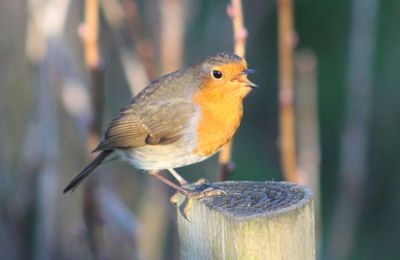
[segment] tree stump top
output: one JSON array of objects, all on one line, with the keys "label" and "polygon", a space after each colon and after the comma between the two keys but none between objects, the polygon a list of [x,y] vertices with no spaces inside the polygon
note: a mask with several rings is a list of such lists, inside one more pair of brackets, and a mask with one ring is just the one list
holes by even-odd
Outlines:
[{"label": "tree stump top", "polygon": [[227,193],[227,196],[222,196],[208,197],[202,200],[203,204],[210,208],[218,211],[228,217],[238,220],[242,220],[270,216],[285,213],[290,210],[301,207],[308,203],[312,198],[312,193],[309,189],[302,186],[286,182],[274,182],[270,181],[264,182],[242,181],[238,182],[232,181],[226,181],[228,182],[212,183],[213,187],[219,188]]}]

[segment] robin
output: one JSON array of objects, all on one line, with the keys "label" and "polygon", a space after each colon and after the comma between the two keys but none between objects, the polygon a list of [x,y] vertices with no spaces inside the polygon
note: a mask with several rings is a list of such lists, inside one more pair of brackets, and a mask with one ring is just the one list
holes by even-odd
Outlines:
[{"label": "robin", "polygon": [[[119,113],[110,123],[105,133],[104,138],[93,152],[99,152],[96,158],[74,178],[64,190],[64,194],[73,189],[101,164],[116,159],[120,159],[129,163],[139,169],[147,170],[150,174],[190,198],[198,198],[222,193],[211,187],[206,187],[202,190],[190,190],[183,186],[188,183],[173,169],[202,161],[219,151],[226,144],[231,140],[240,124],[243,112],[243,99],[256,85],[247,79],[247,75],[256,71],[248,69],[246,61],[237,55],[228,53],[218,53],[193,66],[179,70],[153,81],[136,96],[129,105],[121,109]],[[159,173],[166,168],[181,185],[176,184]]]}]

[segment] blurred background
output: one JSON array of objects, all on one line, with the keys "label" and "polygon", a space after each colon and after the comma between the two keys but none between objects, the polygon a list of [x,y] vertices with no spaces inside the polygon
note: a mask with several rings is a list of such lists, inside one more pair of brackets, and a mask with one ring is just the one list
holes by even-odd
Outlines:
[{"label": "blurred background", "polygon": [[[232,22],[226,11],[229,1],[125,0],[78,1],[64,0],[0,0],[0,259],[179,259],[175,209],[168,200],[174,191],[140,171],[120,162],[103,165],[89,181],[71,194],[63,195],[61,190],[88,162],[90,149],[113,116],[152,79],[177,69],[200,61],[211,54],[221,51],[234,51]],[[400,1],[354,0],[319,1],[303,0],[294,2],[295,53],[294,78],[299,182],[314,189],[317,210],[317,242],[319,259],[400,259],[400,86],[400,29],[398,20]],[[250,78],[262,88],[246,97],[243,122],[236,136],[233,149],[235,167],[230,180],[285,180],[280,162],[279,139],[279,110],[278,1],[243,0],[244,21],[248,31],[246,58],[250,67],[259,72]],[[205,176],[212,181],[218,181],[218,156],[178,171],[191,182]],[[87,26],[96,19],[87,9],[98,10],[98,28]]]}]

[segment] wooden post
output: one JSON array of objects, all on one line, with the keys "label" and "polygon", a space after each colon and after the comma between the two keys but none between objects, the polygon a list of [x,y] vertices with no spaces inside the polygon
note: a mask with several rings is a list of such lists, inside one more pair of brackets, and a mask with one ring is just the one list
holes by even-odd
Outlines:
[{"label": "wooden post", "polygon": [[[307,188],[287,182],[252,182],[243,181],[239,182],[222,182],[212,184],[227,192],[227,196],[211,197],[194,201],[188,215],[190,221],[186,220],[178,211],[178,223],[181,258],[185,260],[190,259],[267,259],[272,260],[277,259],[281,260],[290,259],[315,259],[314,213],[311,191]],[[176,201],[178,208],[184,203],[183,195],[177,195]]]}]

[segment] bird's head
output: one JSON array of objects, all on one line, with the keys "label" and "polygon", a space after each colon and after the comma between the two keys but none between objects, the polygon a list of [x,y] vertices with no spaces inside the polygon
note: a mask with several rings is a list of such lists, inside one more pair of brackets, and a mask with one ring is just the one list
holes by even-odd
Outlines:
[{"label": "bird's head", "polygon": [[201,72],[201,81],[202,83],[200,87],[201,91],[205,91],[212,92],[216,94],[223,94],[229,96],[236,96],[244,98],[253,88],[257,88],[258,86],[250,81],[247,77],[248,74],[255,73],[255,70],[248,69],[246,61],[237,55],[228,53],[219,53],[209,57],[198,65],[198,68]]}]

